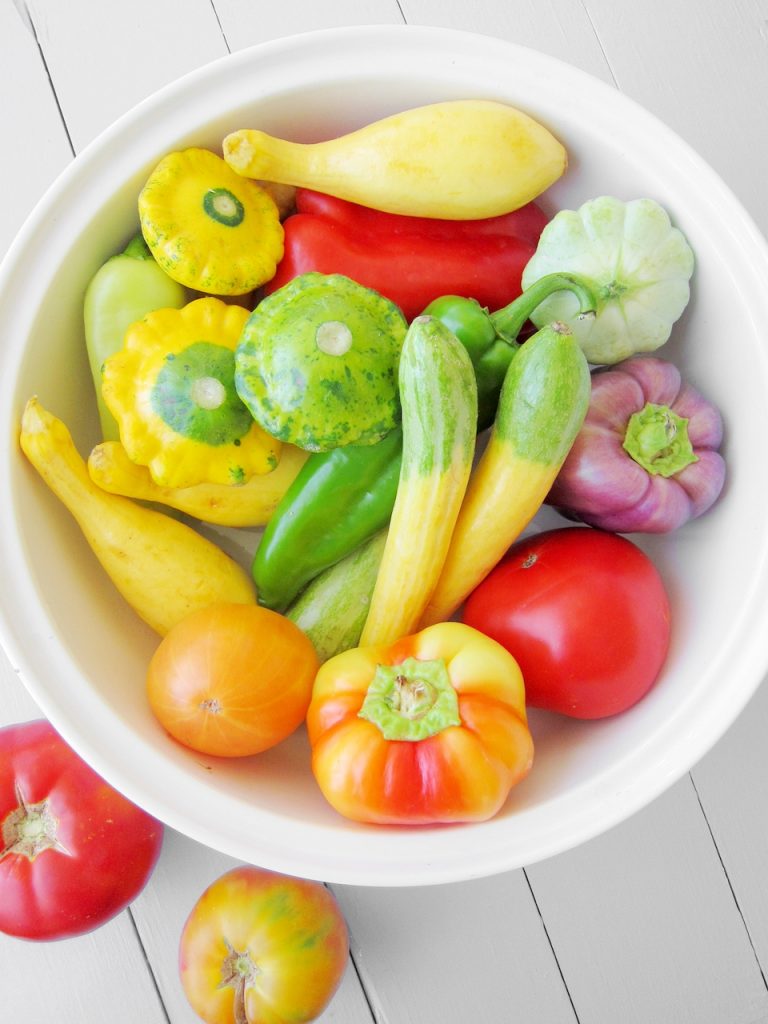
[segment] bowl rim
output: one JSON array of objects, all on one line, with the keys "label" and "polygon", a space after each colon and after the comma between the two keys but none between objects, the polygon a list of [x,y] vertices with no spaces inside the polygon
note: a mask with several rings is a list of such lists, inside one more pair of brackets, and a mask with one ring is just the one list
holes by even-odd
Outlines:
[{"label": "bowl rim", "polygon": [[[254,813],[261,826],[257,841],[231,830],[225,833],[181,808],[172,794],[189,783],[186,773],[163,757],[112,713],[110,727],[113,743],[97,742],[89,725],[93,714],[109,711],[95,694],[81,718],[68,713],[64,697],[54,695],[41,679],[40,666],[55,655],[73,675],[77,666],[53,636],[33,649],[29,637],[45,634],[45,615],[14,540],[10,522],[0,533],[0,562],[6,566],[5,580],[0,587],[0,640],[15,670],[40,708],[71,746],[116,788],[177,831],[236,858],[304,877],[355,885],[419,885],[452,882],[496,874],[528,865],[565,851],[613,827],[647,805],[689,770],[722,736],[752,696],[768,670],[768,639],[763,639],[757,613],[760,602],[753,599],[739,621],[730,623],[722,648],[728,655],[730,686],[717,692],[704,710],[684,700],[671,719],[639,750],[634,750],[585,782],[527,812],[532,830],[510,849],[503,816],[475,826],[442,826],[436,829],[386,830],[374,856],[369,845],[372,828],[308,825],[260,808]],[[316,30],[259,43],[205,64],[149,95],[87,144],[47,189],[16,236],[0,266],[0,310],[44,232],[48,221],[77,188],[81,173],[106,159],[115,140],[135,135],[155,113],[183,98],[185,104],[246,69],[300,59],[328,60],[334,48],[342,48],[360,64],[374,46],[390,52],[428,51],[425,68],[430,60],[507,61],[555,73],[602,102],[601,117],[616,106],[633,112],[633,120],[664,141],[667,151],[690,167],[716,198],[721,219],[728,219],[742,244],[750,246],[753,265],[768,276],[768,245],[749,214],[722,179],[688,144],[652,113],[602,80],[563,61],[518,44],[453,29],[388,24]],[[13,419],[18,415],[14,373],[0,373],[0,404],[9,420],[7,436],[15,438]],[[768,600],[768,551],[764,540],[753,578],[753,594]],[[9,486],[16,444],[0,449],[0,487]],[[240,804],[228,794],[222,795],[220,820],[231,820]],[[135,751],[127,763],[115,763],[110,748]],[[161,765],[168,781],[159,794],[151,786]],[[2,351],[0,365],[18,359],[21,353]],[[670,733],[678,737],[674,747],[668,743]],[[741,638],[738,651],[733,651],[735,636]],[[481,826],[482,843],[473,837]],[[727,663],[724,653],[716,665]]]}]

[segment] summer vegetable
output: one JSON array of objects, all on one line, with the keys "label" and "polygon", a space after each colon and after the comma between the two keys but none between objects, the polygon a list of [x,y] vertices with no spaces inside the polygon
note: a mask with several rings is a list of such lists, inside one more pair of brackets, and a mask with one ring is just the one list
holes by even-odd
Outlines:
[{"label": "summer vegetable", "polygon": [[358,645],[367,616],[386,540],[386,530],[381,530],[340,561],[315,577],[285,613],[310,639],[321,662]]},{"label": "summer vegetable", "polygon": [[637,357],[592,373],[592,397],[585,421],[546,500],[567,516],[613,532],[668,533],[707,511],[719,497],[725,480],[726,464],[719,450],[724,428],[719,410],[686,381],[673,364],[653,356]]},{"label": "summer vegetable", "polygon": [[233,757],[254,755],[281,742],[303,722],[308,707],[318,661],[310,641],[294,623],[272,611],[254,605],[218,604],[202,608],[183,619],[169,631],[153,654],[146,677],[149,703],[158,720],[176,740],[197,751],[215,756]]},{"label": "summer vegetable", "polygon": [[583,719],[596,719],[620,713],[639,701],[654,684],[666,659],[670,638],[670,605],[663,582],[654,564],[641,550],[625,538],[586,527],[569,527],[540,533],[517,543],[467,600],[462,620],[497,640],[516,656],[523,674],[528,705]]},{"label": "summer vegetable", "polygon": [[307,453],[290,445],[282,445],[278,465],[270,472],[255,476],[243,484],[219,484],[203,483],[181,488],[170,488],[155,483],[148,469],[133,462],[118,441],[108,441],[95,446],[88,457],[88,470],[92,480],[104,490],[131,498],[162,504],[205,522],[228,527],[247,527],[264,526],[269,520],[307,458]]},{"label": "summer vegetable", "polygon": [[363,543],[387,525],[394,505],[399,478],[402,447],[402,430],[398,427],[374,446],[347,446],[309,457],[284,496],[266,527],[257,547],[252,564],[252,572],[261,605],[283,612],[311,580],[353,552]]},{"label": "summer vegetable", "polygon": [[195,609],[219,602],[254,604],[255,596],[253,585],[247,573],[218,547],[187,526],[168,516],[102,490],[92,480],[66,426],[43,407],[35,397],[26,404],[21,420],[20,443],[23,452],[48,486],[75,518],[93,552],[125,600],[148,625],[161,635]]},{"label": "summer vegetable", "polygon": [[236,353],[236,391],[257,422],[272,436],[310,451],[323,451],[351,444],[371,445],[394,427],[398,414],[396,368],[407,325],[401,311],[388,299],[342,275],[303,274],[260,302],[246,322]]},{"label": "summer vegetable", "polygon": [[600,196],[585,203],[577,210],[560,210],[543,231],[536,252],[522,274],[523,290],[545,275],[555,272],[570,272],[584,277],[598,298],[597,316],[591,321],[579,320],[573,298],[564,294],[553,295],[531,315],[538,327],[557,319],[570,325],[591,364],[613,364],[638,353],[652,351],[664,344],[689,301],[694,255],[683,233],[672,225],[666,211],[653,199],[643,198],[625,202],[610,196]]},{"label": "summer vegetable", "polygon": [[565,149],[543,125],[511,106],[486,100],[458,100],[428,105],[403,111],[331,140],[309,144],[290,142],[247,127],[224,138],[224,158],[238,174],[315,189],[385,212],[460,220],[490,217],[509,212],[536,198],[564,173],[567,161]]},{"label": "summer vegetable", "polygon": [[312,750],[312,768],[323,795],[339,813],[354,820],[377,824],[406,825],[487,820],[499,811],[513,786],[527,775],[533,760],[533,745],[526,719],[523,678],[515,659],[494,641],[460,622],[441,623],[387,646],[360,647],[345,652],[324,663],[316,677],[307,723]]},{"label": "summer vegetable", "polygon": [[[351,446],[311,455],[279,504],[257,548],[252,568],[262,604],[283,611],[309,581],[354,551],[362,543],[388,525],[395,502],[402,458],[402,432],[400,425],[372,447]],[[499,311],[489,315],[476,301],[459,296],[441,296],[426,309],[456,335],[468,351],[475,370],[478,398],[478,430],[485,429],[494,419],[504,376],[519,346],[514,342],[536,304],[556,288],[574,289],[584,316],[593,308],[594,298],[581,281],[571,275],[550,275]]]},{"label": "summer vegetable", "polygon": [[348,962],[349,948],[347,927],[333,894],[321,883],[288,876],[245,865],[225,873],[203,892],[188,916],[180,938],[179,965],[181,983],[191,1007],[206,1024],[301,1024],[316,1019],[330,1002],[343,977]]},{"label": "summer vegetable", "polygon": [[268,294],[307,271],[343,274],[393,300],[410,322],[431,300],[447,292],[474,297],[481,305],[497,310],[521,292],[521,273],[533,254],[547,216],[533,203],[499,217],[468,221],[450,221],[385,213],[306,189],[296,190],[296,213],[285,220],[285,253],[272,280],[265,286]]},{"label": "summer vegetable", "polygon": [[163,271],[153,258],[140,233],[133,238],[122,252],[113,256],[102,265],[91,280],[86,290],[84,302],[84,326],[88,357],[94,383],[103,439],[116,440],[120,437],[117,423],[105,404],[101,393],[103,364],[106,358],[121,348],[126,331],[131,324],[154,310],[162,308],[179,308],[187,302],[187,291]]},{"label": "summer vegetable", "polygon": [[442,568],[472,467],[477,423],[477,388],[471,360],[464,346],[446,326],[431,316],[419,316],[412,322],[404,342],[399,367],[399,390],[402,413],[403,447],[399,482],[387,538],[360,644],[364,645],[390,643],[416,629]]},{"label": "summer vegetable", "polygon": [[554,273],[538,281],[505,307],[492,313],[485,310],[473,299],[452,295],[441,296],[427,306],[425,313],[435,317],[447,326],[467,348],[475,370],[478,394],[478,429],[483,430],[493,423],[507,369],[519,347],[516,342],[530,316],[547,297],[558,292],[566,291],[572,294],[578,306],[577,320],[590,320],[594,315],[596,299],[586,281],[573,274]]},{"label": "summer vegetable", "polygon": [[165,156],[152,172],[139,196],[138,204],[142,233],[157,262],[171,278],[190,288],[215,295],[240,295],[248,293],[270,279],[283,252],[283,231],[277,206],[266,190],[234,173],[218,155],[202,148],[189,148]]},{"label": "summer vegetable", "polygon": [[30,940],[63,939],[88,932],[107,922],[136,898],[150,878],[160,852],[163,835],[163,826],[108,785],[68,746],[47,721],[36,720],[0,729],[0,818],[2,841],[0,852],[0,932]]},{"label": "summer vegetable", "polygon": [[236,393],[235,381],[235,351],[249,312],[212,296],[194,300],[179,310],[159,309],[133,324],[126,333],[123,348],[104,362],[102,395],[119,424],[121,442],[130,460],[148,468],[154,482],[164,487],[179,488],[203,483],[240,484],[257,474],[269,472],[277,463],[281,444],[262,430]]},{"label": "summer vegetable", "polygon": [[556,323],[542,329],[524,344],[507,371],[490,439],[471,477],[451,541],[443,570],[428,604],[422,624],[438,622],[450,617],[473,589],[502,557],[540,508],[584,420],[590,398],[590,376],[587,362],[574,336],[564,324]]}]

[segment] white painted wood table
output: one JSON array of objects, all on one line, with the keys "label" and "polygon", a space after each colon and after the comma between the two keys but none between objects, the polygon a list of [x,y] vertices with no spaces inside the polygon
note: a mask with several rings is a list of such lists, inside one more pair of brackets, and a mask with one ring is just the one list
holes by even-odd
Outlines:
[{"label": "white painted wood table", "polygon": [[[768,1021],[768,687],[763,686],[726,736],[694,770],[646,809],[599,839],[548,861],[490,879],[446,886],[397,890],[333,886],[351,928],[351,962],[340,990],[321,1019],[348,1024],[748,1024]],[[768,233],[768,2],[761,0],[376,0],[129,0],[0,0],[0,195],[0,251],[4,251],[24,218],[54,176],[102,129],[156,88],[215,58],[264,40],[314,28],[358,24],[428,24],[467,29],[530,46],[581,67],[640,101],[692,144],[724,177],[764,231]],[[205,886],[233,863],[228,858],[169,831],[158,868],[137,902],[102,929],[75,940],[33,945],[0,936],[0,1023],[5,1024],[190,1024],[197,1019],[183,998],[176,967],[178,936],[185,916]],[[41,715],[0,655],[0,725]]]}]

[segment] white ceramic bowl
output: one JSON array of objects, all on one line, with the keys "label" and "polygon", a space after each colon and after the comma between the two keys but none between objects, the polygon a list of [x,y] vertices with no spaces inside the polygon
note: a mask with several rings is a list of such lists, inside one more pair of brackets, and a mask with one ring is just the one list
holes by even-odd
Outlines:
[{"label": "white ceramic bowl", "polygon": [[[768,251],[754,225],[719,178],[675,134],[613,88],[551,58],[484,37],[420,28],[375,27],[308,34],[272,42],[218,61],[166,88],[117,122],[80,155],[52,187],[27,222],[4,262],[0,279],[0,406],[5,442],[0,453],[2,642],[29,690],[65,738],[109,781],[169,825],[232,856],[295,874],[351,884],[400,885],[443,882],[485,875],[532,863],[596,835],[646,804],[684,773],[723,734],[759,683],[768,665],[768,579],[764,440],[768,433],[768,287]],[[81,325],[82,292],[93,273],[136,229],[136,196],[150,169],[165,152],[193,143],[217,148],[226,132],[249,125],[308,142],[332,136],[398,110],[446,98],[490,97],[519,106],[550,127],[570,151],[570,170],[543,200],[550,212],[606,192],[627,199],[648,195],[662,203],[688,237],[697,256],[692,302],[661,355],[671,360],[725,412],[729,479],[717,508],[669,537],[640,542],[665,576],[673,604],[675,638],[659,684],[637,707],[617,718],[589,724],[531,713],[537,751],[534,769],[495,819],[480,825],[410,829],[363,827],[344,820],[326,805],[311,776],[303,731],[266,755],[239,761],[214,760],[188,751],[171,742],[149,712],[144,693],[145,669],[158,640],[125,605],[93,558],[73,521],[22,458],[14,439],[22,406],[32,393],[69,425],[84,454],[98,438]],[[224,542],[248,563],[257,535],[247,531]],[[536,526],[554,525],[555,514],[545,511]]]}]

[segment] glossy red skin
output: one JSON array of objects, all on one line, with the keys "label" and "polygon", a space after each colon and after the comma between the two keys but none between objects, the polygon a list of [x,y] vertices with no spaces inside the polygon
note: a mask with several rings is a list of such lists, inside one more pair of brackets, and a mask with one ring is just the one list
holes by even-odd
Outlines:
[{"label": "glossy red skin", "polygon": [[641,699],[654,684],[666,659],[670,640],[670,605],[663,581],[655,565],[638,547],[625,538],[587,527],[569,527],[542,533],[515,544],[506,557],[475,590],[464,607],[463,620],[500,642],[517,660],[522,670],[528,704],[580,719],[602,718],[624,711]]},{"label": "glossy red skin", "polygon": [[32,859],[12,852],[0,858],[0,932],[31,940],[61,939],[84,933],[104,924],[134,899],[147,883],[161,850],[163,826],[104,782],[61,738],[48,722],[41,719],[0,729],[0,824],[19,806],[15,786],[19,787],[27,805],[48,799],[51,813],[58,819],[57,838],[69,854],[48,848]]},{"label": "glossy red skin", "polygon": [[469,297],[493,311],[504,307],[521,293],[521,273],[534,251],[547,217],[534,203],[507,215],[482,221],[445,221],[383,213],[330,197],[298,190],[297,211],[285,220],[285,254],[266,290],[270,294],[304,272],[340,273],[386,296],[400,307],[408,321],[421,313],[432,300],[447,293]]}]

